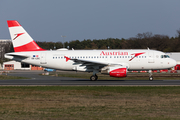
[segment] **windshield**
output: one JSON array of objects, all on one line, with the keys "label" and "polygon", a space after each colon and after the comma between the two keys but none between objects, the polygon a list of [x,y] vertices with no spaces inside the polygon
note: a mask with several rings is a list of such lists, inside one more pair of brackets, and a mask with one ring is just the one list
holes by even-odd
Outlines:
[{"label": "windshield", "polygon": [[161,55],[161,58],[171,58],[167,55]]}]

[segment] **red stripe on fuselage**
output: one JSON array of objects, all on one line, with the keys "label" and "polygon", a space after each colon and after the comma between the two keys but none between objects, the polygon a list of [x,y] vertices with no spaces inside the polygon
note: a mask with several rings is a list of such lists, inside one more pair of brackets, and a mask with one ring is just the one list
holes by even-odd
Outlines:
[{"label": "red stripe on fuselage", "polygon": [[130,55],[136,55],[134,57],[129,60],[130,61],[136,57],[140,55],[146,53],[145,52],[141,53],[135,53]]},{"label": "red stripe on fuselage", "polygon": [[17,22],[19,21],[13,20],[8,20],[7,23],[8,23],[8,27],[13,27],[22,26]]},{"label": "red stripe on fuselage", "polygon": [[16,52],[20,52],[31,51],[45,51],[45,50],[39,47],[35,42],[36,41],[33,41],[29,43],[18,47],[14,47],[14,51]]}]

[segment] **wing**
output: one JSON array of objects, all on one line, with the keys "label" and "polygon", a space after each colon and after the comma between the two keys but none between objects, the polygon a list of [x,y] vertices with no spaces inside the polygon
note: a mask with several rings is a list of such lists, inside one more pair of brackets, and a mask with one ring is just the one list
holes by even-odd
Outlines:
[{"label": "wing", "polygon": [[74,62],[74,64],[80,64],[80,66],[86,66],[87,69],[100,69],[106,66],[112,65],[125,66],[129,67],[129,65],[125,65],[125,63],[118,63],[106,61],[102,61],[92,60],[78,59],[72,59],[65,56],[66,60],[67,63],[69,60],[70,60]]}]

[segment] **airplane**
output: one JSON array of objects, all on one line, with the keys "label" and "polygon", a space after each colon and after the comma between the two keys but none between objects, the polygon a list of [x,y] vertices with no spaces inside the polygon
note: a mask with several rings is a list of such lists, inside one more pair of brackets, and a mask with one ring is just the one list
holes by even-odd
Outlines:
[{"label": "airplane", "polygon": [[120,77],[118,78],[126,77],[129,71],[140,71],[145,70],[149,71],[149,80],[153,81],[152,70],[158,70],[171,68],[176,65],[176,61],[172,59],[167,55],[161,51],[146,49],[134,49],[130,50],[128,49],[94,50],[73,50],[75,49],[69,50],[64,48],[55,50],[46,50],[39,47],[36,43],[20,24],[17,20],[8,20],[7,22],[9,29],[11,38],[15,52],[7,53],[5,54],[5,58],[33,65],[41,66],[46,68],[50,68],[60,70],[75,71],[92,72],[92,77],[91,75],[90,80],[95,81],[98,79],[97,73],[107,74],[112,77]]}]

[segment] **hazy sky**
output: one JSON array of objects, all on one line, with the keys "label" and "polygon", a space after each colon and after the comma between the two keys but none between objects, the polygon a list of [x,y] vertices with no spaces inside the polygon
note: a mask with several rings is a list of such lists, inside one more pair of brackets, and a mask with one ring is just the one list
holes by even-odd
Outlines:
[{"label": "hazy sky", "polygon": [[52,41],[54,42],[63,41],[62,35],[66,35],[65,41],[79,40],[81,41],[85,39],[96,39],[117,38],[126,38],[135,37],[139,33],[147,32],[151,32],[154,34],[160,34],[167,35],[170,37],[175,37],[177,34],[176,30],[180,29],[180,0],[0,0],[0,39],[10,39],[9,31],[7,25],[7,20],[18,20],[24,28],[31,36],[35,41]]}]

